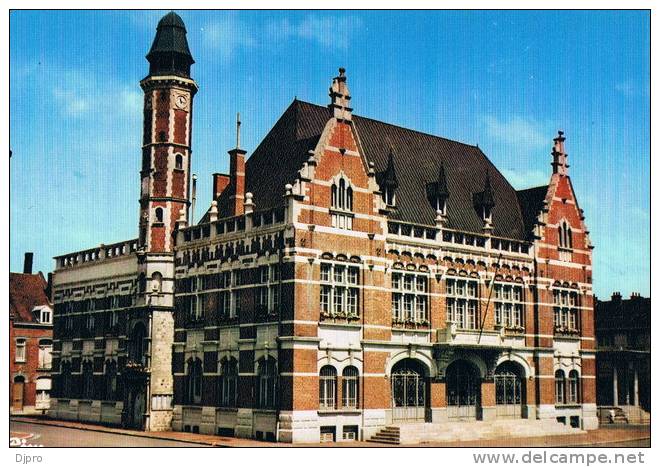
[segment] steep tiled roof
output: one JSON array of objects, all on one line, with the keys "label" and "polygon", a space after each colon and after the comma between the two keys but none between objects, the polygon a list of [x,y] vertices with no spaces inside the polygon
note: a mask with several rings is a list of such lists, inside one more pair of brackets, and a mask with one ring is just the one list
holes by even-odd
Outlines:
[{"label": "steep tiled roof", "polygon": [[46,292],[47,283],[41,274],[32,274],[10,273],[9,293],[10,297],[10,316],[17,322],[38,322],[32,311],[34,307],[44,305],[50,305]]},{"label": "steep tiled roof", "polygon": [[[367,160],[374,163],[376,172],[384,172],[387,167],[390,148],[394,150],[396,157],[396,171],[398,186],[396,193],[397,209],[390,215],[392,219],[430,225],[435,222],[435,210],[427,198],[426,185],[435,181],[442,161],[450,195],[447,202],[448,228],[480,233],[484,223],[474,205],[474,195],[484,190],[488,172],[495,205],[492,214],[494,235],[518,239],[527,239],[525,226],[516,191],[478,147],[415,131],[375,120],[354,115],[353,119]],[[308,151],[314,148],[326,123],[333,115],[329,108],[294,100],[246,162],[246,192],[252,192],[257,210],[281,206],[285,184],[294,182],[298,171],[309,157]],[[221,195],[219,207],[227,204]]]},{"label": "steep tiled roof", "polygon": [[517,194],[522,214],[526,232],[531,235],[532,230],[543,205],[548,189],[548,185],[518,191]]}]

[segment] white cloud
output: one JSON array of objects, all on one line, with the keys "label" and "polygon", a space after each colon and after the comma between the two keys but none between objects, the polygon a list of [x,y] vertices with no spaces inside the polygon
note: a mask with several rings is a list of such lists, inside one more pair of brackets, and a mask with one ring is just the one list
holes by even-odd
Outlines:
[{"label": "white cloud", "polygon": [[547,184],[549,182],[550,176],[548,172],[544,172],[540,170],[532,169],[527,170],[522,168],[515,168],[511,169],[503,168],[500,171],[513,187],[517,190],[519,190],[533,187]]},{"label": "white cloud", "polygon": [[326,47],[336,47],[342,49],[348,48],[351,35],[362,26],[362,22],[359,17],[349,16],[342,17],[309,15],[301,21],[297,23],[293,23],[287,18],[270,24],[267,28],[268,32],[272,35],[282,37],[286,39],[292,37],[316,42]]},{"label": "white cloud", "polygon": [[627,97],[633,96],[636,91],[634,84],[631,80],[624,80],[626,81],[616,83],[614,88],[618,92],[622,94]]},{"label": "white cloud", "polygon": [[539,149],[546,147],[552,144],[552,130],[546,128],[546,126],[535,120],[516,115],[512,116],[507,120],[503,120],[491,115],[484,118],[484,124],[486,135],[491,139],[503,143],[517,147],[519,151],[527,151]]},{"label": "white cloud", "polygon": [[203,27],[200,32],[202,33],[205,44],[219,55],[221,59],[226,60],[230,59],[239,48],[247,48],[252,47],[256,44],[256,40],[252,35],[247,24],[242,22],[232,13]]}]

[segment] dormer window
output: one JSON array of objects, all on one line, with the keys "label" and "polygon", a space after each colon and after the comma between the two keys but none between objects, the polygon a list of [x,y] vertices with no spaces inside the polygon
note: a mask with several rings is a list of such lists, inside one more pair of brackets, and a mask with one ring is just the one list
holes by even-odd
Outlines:
[{"label": "dormer window", "polygon": [[382,195],[382,199],[388,208],[396,206],[396,191],[398,187],[398,182],[396,174],[394,156],[394,151],[393,147],[390,147],[390,151],[388,155],[388,163],[385,170],[377,174],[377,181],[380,187]]},{"label": "dormer window", "polygon": [[427,197],[430,203],[437,215],[443,216],[447,216],[447,201],[449,194],[445,173],[444,166],[441,162],[437,181],[427,183],[426,187]]},{"label": "dormer window", "polygon": [[383,199],[385,202],[387,206],[396,206],[396,195],[395,190],[391,187],[386,187],[383,191]]},{"label": "dormer window", "polygon": [[52,324],[52,313],[50,309],[48,308],[42,308],[40,312],[40,322],[43,324]]}]

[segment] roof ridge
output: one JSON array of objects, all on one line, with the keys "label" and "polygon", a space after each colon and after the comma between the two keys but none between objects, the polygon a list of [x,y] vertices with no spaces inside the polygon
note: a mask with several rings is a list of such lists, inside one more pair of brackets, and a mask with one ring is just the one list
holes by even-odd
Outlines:
[{"label": "roof ridge", "polygon": [[539,185],[534,187],[526,188],[520,190],[516,190],[517,193],[519,193],[527,191],[542,189],[542,188],[547,189],[549,186],[549,184],[544,184],[546,185]]},{"label": "roof ridge", "polygon": [[[435,134],[424,132],[414,129],[400,125],[390,123],[370,117],[363,116],[353,113],[353,116],[364,120],[368,120],[403,130],[413,132],[418,134],[440,139],[446,141],[458,144],[472,148],[476,148],[479,149],[478,145],[474,145],[441,136]],[[309,102],[303,100],[297,99],[298,102],[320,108],[325,108],[324,106]]]}]

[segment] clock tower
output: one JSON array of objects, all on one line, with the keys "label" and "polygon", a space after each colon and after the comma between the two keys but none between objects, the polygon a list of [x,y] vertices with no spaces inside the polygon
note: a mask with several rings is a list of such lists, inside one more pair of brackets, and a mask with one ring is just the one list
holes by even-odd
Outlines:
[{"label": "clock tower", "polygon": [[[174,329],[174,240],[172,235],[180,218],[188,219],[190,200],[191,143],[193,99],[198,88],[190,76],[190,68],[194,62],[188,46],[185,26],[180,16],[171,11],[159,21],[155,38],[146,57],[150,64],[149,73],[140,83],[144,93],[144,112],[139,223],[137,315],[133,318],[145,325],[148,334],[147,379],[136,391],[136,400],[144,399],[144,428],[155,431],[171,429],[173,384],[171,360]],[[129,402],[130,410],[141,410]]]}]

